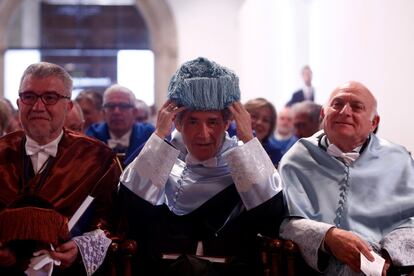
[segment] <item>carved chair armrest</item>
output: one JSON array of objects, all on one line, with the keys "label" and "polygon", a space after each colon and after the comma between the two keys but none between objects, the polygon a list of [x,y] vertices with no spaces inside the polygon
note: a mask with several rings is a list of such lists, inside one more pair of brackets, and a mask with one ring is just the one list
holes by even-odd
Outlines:
[{"label": "carved chair armrest", "polygon": [[316,274],[316,272],[307,265],[302,257],[298,246],[294,242],[290,240],[286,240],[279,238],[274,238],[266,237],[259,235],[262,239],[262,261],[264,268],[264,276],[276,276],[285,275],[289,276],[308,275]]},{"label": "carved chair armrest", "polygon": [[107,266],[107,270],[110,275],[114,276],[118,275],[129,276],[133,275],[132,270],[132,260],[137,252],[137,245],[136,241],[128,239],[124,239],[118,236],[111,236],[112,243],[111,243],[108,254]]},{"label": "carved chair armrest", "polygon": [[106,236],[112,240],[110,247],[109,247],[104,269],[105,271],[105,275],[120,276],[118,275],[128,276],[132,276],[132,258],[136,255],[137,251],[137,245],[136,240],[126,239],[119,235],[113,234],[107,230],[107,224],[101,221],[97,224],[97,228],[101,229],[105,232]]}]

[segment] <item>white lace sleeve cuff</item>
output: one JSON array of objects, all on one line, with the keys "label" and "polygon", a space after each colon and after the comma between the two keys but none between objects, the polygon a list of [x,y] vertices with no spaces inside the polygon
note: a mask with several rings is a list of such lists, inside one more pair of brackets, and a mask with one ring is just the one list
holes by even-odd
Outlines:
[{"label": "white lace sleeve cuff", "polygon": [[272,162],[257,138],[254,138],[248,142],[231,150],[224,156],[229,166],[234,182],[244,204],[248,210],[253,208],[277,194],[282,188],[280,177]]},{"label": "white lace sleeve cuff", "polygon": [[332,225],[307,219],[291,218],[293,219],[285,219],[282,224],[280,230],[280,236],[285,239],[289,239],[295,242],[298,246],[303,257],[308,264],[313,268],[319,271],[321,269],[318,265],[319,250],[323,242],[327,231],[334,226]]},{"label": "white lace sleeve cuff", "polygon": [[76,243],[80,252],[86,272],[88,276],[92,275],[100,266],[103,262],[105,258],[108,249],[111,243],[111,239],[107,238],[103,230],[98,229],[93,231],[85,233],[81,236],[74,237],[72,240]]},{"label": "white lace sleeve cuff", "polygon": [[[133,170],[142,178],[150,179],[152,184],[161,189],[163,188],[167,180],[175,161],[179,154],[179,151],[167,143],[162,139],[153,133],[148,140],[139,154],[127,168],[126,170]],[[128,181],[128,173],[126,172],[120,177],[123,183]]]},{"label": "white lace sleeve cuff", "polygon": [[381,243],[382,248],[386,250],[390,256],[394,265],[399,266],[403,266],[414,265],[414,228],[407,227],[405,228],[400,228],[393,231],[384,237]]}]

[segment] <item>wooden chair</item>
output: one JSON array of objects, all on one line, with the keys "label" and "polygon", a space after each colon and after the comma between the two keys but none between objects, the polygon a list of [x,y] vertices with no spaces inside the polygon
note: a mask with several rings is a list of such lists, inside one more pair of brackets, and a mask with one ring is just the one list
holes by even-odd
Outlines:
[{"label": "wooden chair", "polygon": [[[263,241],[262,261],[265,266],[264,276],[290,276],[313,275],[321,275],[319,273],[307,265],[300,253],[298,246],[294,242],[290,240],[276,239],[264,238]],[[392,266],[389,270],[387,274],[389,276],[405,275],[414,276],[414,266],[406,266],[400,267]]]},{"label": "wooden chair", "polygon": [[109,271],[111,276],[132,276],[132,257],[136,254],[137,250],[137,243],[133,240],[122,240],[117,237],[113,237],[112,240],[113,241],[111,245],[109,255],[109,259],[107,271]]},{"label": "wooden chair", "polygon": [[317,272],[308,266],[303,259],[300,254],[298,246],[291,240],[275,239],[270,238],[266,237],[262,237],[262,253],[261,251],[262,262],[264,266],[264,276],[288,276],[311,275],[317,275]]},{"label": "wooden chair", "polygon": [[108,226],[106,222],[101,220],[96,226],[98,229],[102,229],[106,234],[106,236],[112,240],[112,242],[108,250],[107,255],[104,262],[100,268],[96,272],[93,276],[132,276],[132,260],[134,256],[137,252],[137,244],[135,240],[125,239],[117,235],[113,235],[113,234],[106,230]]},{"label": "wooden chair", "polygon": [[[293,241],[289,240],[277,239],[260,236],[262,241],[261,248],[261,258],[263,265],[263,276],[298,276],[307,275],[311,276],[320,274],[307,265],[301,255],[298,247]],[[123,240],[118,237],[112,237],[113,242],[105,264],[106,266],[104,275],[119,276],[132,276],[132,259],[137,251],[137,243],[132,240]],[[408,266],[404,267],[392,267],[389,271],[387,275],[391,276],[404,275],[414,276],[414,266]],[[214,258],[205,257],[210,261],[214,262]],[[202,258],[206,256],[197,256]]]}]

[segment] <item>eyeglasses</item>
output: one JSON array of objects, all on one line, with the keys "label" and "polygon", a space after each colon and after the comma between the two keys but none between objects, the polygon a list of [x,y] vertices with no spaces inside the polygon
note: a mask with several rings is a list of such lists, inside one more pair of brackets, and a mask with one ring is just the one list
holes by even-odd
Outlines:
[{"label": "eyeglasses", "polygon": [[23,92],[19,94],[19,97],[22,102],[27,105],[34,105],[37,101],[39,97],[43,103],[43,104],[48,105],[53,105],[57,103],[60,99],[70,99],[70,97],[61,95],[55,92],[47,92],[40,95],[37,94],[33,92]]},{"label": "eyeglasses", "polygon": [[127,103],[107,103],[103,105],[103,108],[107,109],[111,111],[115,110],[117,107],[121,110],[123,111],[134,107],[134,105]]}]

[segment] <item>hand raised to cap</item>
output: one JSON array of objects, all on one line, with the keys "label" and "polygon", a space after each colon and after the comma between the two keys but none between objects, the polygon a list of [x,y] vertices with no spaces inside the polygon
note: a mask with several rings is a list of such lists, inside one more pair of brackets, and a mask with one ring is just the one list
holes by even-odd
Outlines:
[{"label": "hand raised to cap", "polygon": [[232,113],[234,117],[234,119],[236,123],[236,129],[237,135],[245,144],[249,141],[254,138],[252,128],[251,118],[249,113],[240,102],[237,101],[228,107],[229,109]]},{"label": "hand raised to cap", "polygon": [[171,134],[172,129],[173,125],[173,122],[177,114],[182,111],[185,110],[185,107],[177,107],[177,105],[173,102],[171,100],[167,100],[161,108],[158,113],[155,134],[158,136],[162,139],[166,137]]}]

